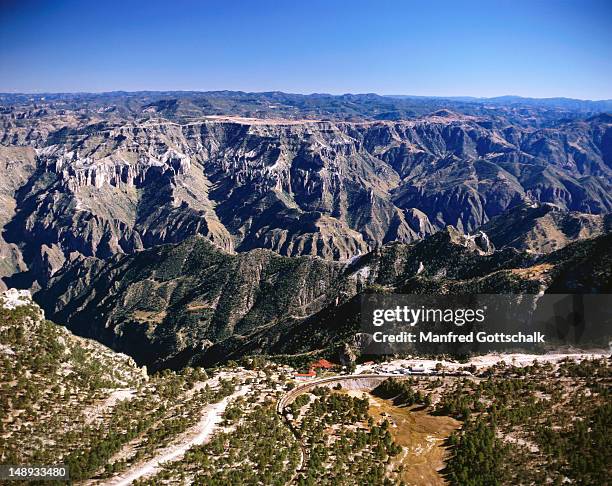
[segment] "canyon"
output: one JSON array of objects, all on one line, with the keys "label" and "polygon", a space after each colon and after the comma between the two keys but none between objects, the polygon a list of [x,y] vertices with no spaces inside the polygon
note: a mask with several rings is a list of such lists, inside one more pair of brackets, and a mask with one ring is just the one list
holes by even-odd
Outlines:
[{"label": "canyon", "polygon": [[[351,327],[354,311],[340,323],[338,317],[364,292],[380,286],[402,292],[520,292],[572,291],[587,286],[605,292],[609,252],[605,248],[612,221],[612,116],[597,111],[598,106],[553,102],[390,99],[366,95],[302,99],[280,94],[115,93],[98,95],[0,96],[1,286],[29,289],[53,319],[84,336],[93,337],[153,367],[179,367],[199,360],[208,363],[253,352],[302,352],[325,347]],[[267,106],[271,98],[279,100],[280,109]],[[587,264],[578,264],[584,251],[589,255]],[[391,105],[396,115],[384,115]]]}]

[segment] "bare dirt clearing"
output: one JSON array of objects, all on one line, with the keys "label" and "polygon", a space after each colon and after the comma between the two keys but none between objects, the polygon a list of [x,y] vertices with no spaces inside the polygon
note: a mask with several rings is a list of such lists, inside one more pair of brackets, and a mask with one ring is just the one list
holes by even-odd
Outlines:
[{"label": "bare dirt clearing", "polygon": [[369,412],[376,422],[386,419],[390,422],[390,431],[395,441],[402,446],[402,452],[391,462],[391,468],[395,469],[402,465],[403,469],[398,478],[402,480],[408,485],[423,486],[438,486],[447,484],[438,471],[444,468],[447,452],[444,442],[452,432],[461,426],[461,422],[446,416],[435,416],[419,409],[422,407],[405,407],[393,405],[392,400],[387,400],[376,397],[366,392],[353,390],[346,392],[350,395],[358,397],[368,396],[370,404]]}]

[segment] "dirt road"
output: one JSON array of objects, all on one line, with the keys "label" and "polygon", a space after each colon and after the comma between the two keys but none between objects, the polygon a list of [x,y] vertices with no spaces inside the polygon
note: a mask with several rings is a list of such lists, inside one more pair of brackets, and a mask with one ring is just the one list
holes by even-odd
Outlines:
[{"label": "dirt road", "polygon": [[161,450],[151,459],[135,465],[118,475],[98,484],[109,486],[126,486],[138,479],[153,475],[158,472],[162,464],[177,461],[183,458],[187,450],[193,446],[203,444],[210,438],[219,422],[229,402],[238,397],[246,394],[249,390],[249,386],[243,386],[240,390],[216,403],[209,405],[203,409],[201,418],[198,423],[183,434],[169,446]]}]

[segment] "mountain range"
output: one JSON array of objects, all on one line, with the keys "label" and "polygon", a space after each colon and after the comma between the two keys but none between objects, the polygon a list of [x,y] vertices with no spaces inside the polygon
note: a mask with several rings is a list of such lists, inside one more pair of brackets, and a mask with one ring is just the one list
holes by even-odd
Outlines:
[{"label": "mountain range", "polygon": [[609,101],[579,103],[575,100],[402,98],[371,95],[294,95],[282,93],[141,93],[0,95],[0,276],[5,287],[29,288],[52,318],[82,335],[95,338],[134,357],[140,363],[159,368],[214,362],[252,352],[295,353],[325,348],[341,335],[350,340],[354,313],[347,311],[361,293],[381,286],[395,291],[475,292],[610,291],[609,239],[612,203],[612,119]]}]

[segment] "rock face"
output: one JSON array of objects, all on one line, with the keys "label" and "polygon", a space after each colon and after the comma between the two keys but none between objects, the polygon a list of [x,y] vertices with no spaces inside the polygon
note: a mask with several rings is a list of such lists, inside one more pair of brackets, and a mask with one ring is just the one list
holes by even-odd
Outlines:
[{"label": "rock face", "polygon": [[[469,234],[511,208],[529,203],[551,203],[566,211],[602,214],[612,209],[612,124],[607,116],[559,123],[553,129],[509,125],[501,115],[485,117],[442,111],[413,120],[366,122],[294,120],[179,119],[84,116],[82,120],[57,110],[19,112],[13,107],[4,117],[2,138],[8,163],[19,163],[19,177],[0,173],[11,209],[3,217],[4,276],[21,273],[12,283],[43,285],[66,261],[79,255],[106,258],[116,254],[127,254],[162,244],[179,242],[192,235],[202,235],[227,252],[266,248],[288,256],[315,255],[343,261],[391,241],[412,242],[450,225]],[[31,125],[30,133],[21,127]]]},{"label": "rock face", "polygon": [[[539,292],[554,287],[602,289],[602,278],[591,281],[579,265],[566,271],[567,280],[552,274],[570,254],[554,251],[581,239],[607,235],[612,204],[612,117],[595,112],[606,104],[493,100],[489,103],[431,100],[407,100],[364,95],[302,97],[280,93],[139,94],[22,96],[0,94],[0,278],[3,286],[31,289],[53,318],[83,335],[93,337],[154,367],[180,366],[192,362],[213,363],[250,352],[300,352],[327,346],[341,337],[354,340],[354,318],[360,293],[371,286],[410,292]],[[546,252],[566,257],[544,262]]]},{"label": "rock face", "polygon": [[483,228],[498,247],[511,247],[536,253],[545,253],[559,249],[574,241],[590,238],[610,232],[612,228],[612,218],[610,214],[588,214],[573,211],[569,212],[553,204],[545,203],[519,206],[491,220]]},{"label": "rock face", "polygon": [[[584,286],[595,292],[610,291],[610,235],[572,245],[544,257],[538,257],[510,248],[497,251],[477,243],[478,239],[487,241],[482,233],[474,239],[450,227],[421,241],[410,244],[391,243],[347,263],[325,260],[318,257],[282,257],[268,250],[254,250],[245,253],[231,254],[218,249],[203,237],[190,238],[179,244],[153,248],[130,256],[115,257],[106,262],[95,258],[83,258],[62,269],[50,280],[48,288],[39,292],[36,297],[52,318],[65,323],[76,333],[97,339],[119,351],[127,352],[139,362],[153,369],[198,364],[208,365],[247,354],[301,352],[335,346],[354,339],[359,327],[359,295],[368,289],[383,288],[389,291],[421,293],[540,293],[554,285],[557,292],[570,291]],[[588,272],[578,272],[584,260],[593,262]],[[571,274],[571,285],[564,287],[563,272]],[[419,271],[422,261],[428,263]]]},{"label": "rock face", "polygon": [[[16,194],[19,189],[24,186],[35,171],[35,150],[28,147],[10,147],[0,146],[0,227],[4,227],[14,217],[17,210]],[[0,234],[0,291],[7,288],[1,279],[14,274],[27,271],[27,266],[23,259],[19,246],[15,243],[6,242],[5,234]]]},{"label": "rock face", "polygon": [[[13,310],[19,307],[34,305],[32,300],[31,293],[27,290],[9,289],[4,291],[0,297],[3,309]],[[40,319],[44,318],[44,313],[39,308],[40,312]]]}]

